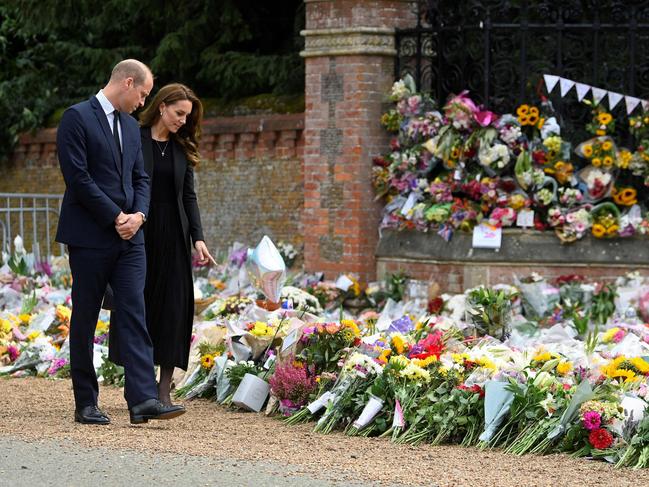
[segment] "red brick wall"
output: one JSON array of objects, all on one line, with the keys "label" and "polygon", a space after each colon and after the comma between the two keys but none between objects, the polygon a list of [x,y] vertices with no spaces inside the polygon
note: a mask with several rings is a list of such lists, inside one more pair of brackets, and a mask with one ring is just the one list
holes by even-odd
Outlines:
[{"label": "red brick wall", "polygon": [[[201,148],[203,161],[197,170],[196,185],[206,239],[212,249],[225,249],[235,240],[254,246],[264,233],[276,240],[286,240],[298,245],[302,243],[301,215],[304,204],[303,187],[303,140],[304,114],[291,114],[219,118],[205,120]],[[0,192],[25,193],[63,193],[65,188],[56,157],[56,129],[45,129],[32,134],[23,135],[9,162],[3,166],[0,181]]]}]

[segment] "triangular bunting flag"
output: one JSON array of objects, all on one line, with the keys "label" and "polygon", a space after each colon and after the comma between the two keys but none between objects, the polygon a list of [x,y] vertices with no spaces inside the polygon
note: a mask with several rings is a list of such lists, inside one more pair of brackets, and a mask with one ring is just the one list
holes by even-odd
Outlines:
[{"label": "triangular bunting flag", "polygon": [[608,92],[606,90],[594,87],[592,87],[593,99],[597,105],[598,104],[601,103],[605,96],[606,96]]},{"label": "triangular bunting flag", "polygon": [[625,100],[627,112],[629,116],[639,104],[641,100],[639,98],[630,96],[625,96]]},{"label": "triangular bunting flag", "polygon": [[623,96],[622,94],[614,92],[608,92],[609,106],[609,110],[613,110],[616,105],[622,100]]},{"label": "triangular bunting flag", "polygon": [[560,78],[560,82],[561,96],[564,97],[572,88],[575,84],[575,82],[571,80],[563,78]]},{"label": "triangular bunting flag", "polygon": [[649,101],[647,100],[643,100],[642,103],[642,107],[644,111],[649,111]]},{"label": "triangular bunting flag", "polygon": [[559,76],[546,74],[544,77],[545,82],[548,93],[551,93],[558,82],[559,80]]},{"label": "triangular bunting flag", "polygon": [[578,101],[582,101],[585,96],[591,88],[591,86],[581,83],[575,83],[575,87],[577,92]]}]

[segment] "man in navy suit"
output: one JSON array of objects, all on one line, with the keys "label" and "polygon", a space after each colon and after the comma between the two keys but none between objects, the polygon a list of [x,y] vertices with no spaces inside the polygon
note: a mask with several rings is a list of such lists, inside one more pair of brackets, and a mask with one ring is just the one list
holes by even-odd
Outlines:
[{"label": "man in navy suit", "polygon": [[94,335],[101,303],[107,284],[113,288],[116,322],[120,329],[118,335],[123,356],[125,373],[125,398],[129,407],[131,424],[144,423],[151,419],[170,419],[185,412],[181,406],[164,406],[158,399],[150,338],[146,329],[143,291],[145,282],[146,266],[143,232],[141,228],[149,208],[149,179],[144,169],[138,123],[129,114],[143,105],[153,86],[153,76],[148,67],[139,61],[129,59],[116,64],[106,86],[90,99],[68,108],[62,117],[57,134],[58,157],[66,188],[62,204],[56,240],[67,245],[73,279],[72,294],[73,308],[70,327],[70,361],[75,403],[75,421],[87,424],[108,424],[111,420],[98,407],[98,384],[93,362]]}]

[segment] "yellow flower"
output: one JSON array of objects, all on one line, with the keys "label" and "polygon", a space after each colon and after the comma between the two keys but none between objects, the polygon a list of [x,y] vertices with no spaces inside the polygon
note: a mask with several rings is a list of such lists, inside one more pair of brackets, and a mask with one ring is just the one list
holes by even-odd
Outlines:
[{"label": "yellow flower", "polygon": [[646,362],[643,358],[639,357],[635,357],[631,359],[630,360],[630,361],[635,368],[641,373],[646,375],[649,374],[649,363]]},{"label": "yellow flower", "polygon": [[603,237],[606,233],[606,230],[604,226],[598,223],[594,223],[592,229],[592,233],[595,237],[599,238]]},{"label": "yellow flower", "polygon": [[613,158],[609,156],[605,156],[603,160],[603,163],[605,167],[609,167],[613,165]]},{"label": "yellow flower", "polygon": [[533,106],[531,106],[529,110],[529,114],[532,116],[537,117],[539,116],[539,110],[537,107]]},{"label": "yellow flower", "polygon": [[452,359],[455,363],[461,364],[466,360],[470,360],[470,358],[469,354],[465,353],[454,353],[450,355]]},{"label": "yellow flower", "polygon": [[392,351],[391,349],[384,349],[379,355],[377,358],[377,360],[383,363],[387,363],[388,360],[390,355],[391,355]]},{"label": "yellow flower", "polygon": [[529,105],[525,104],[521,104],[517,109],[517,112],[516,112],[519,117],[522,116],[527,115],[529,112]]},{"label": "yellow flower", "polygon": [[600,124],[607,125],[612,121],[612,117],[611,113],[603,112],[598,114],[598,120]]},{"label": "yellow flower", "polygon": [[425,368],[429,365],[435,362],[437,362],[437,358],[436,357],[432,355],[424,359],[413,359],[412,362],[416,365],[420,367]]},{"label": "yellow flower", "polygon": [[548,352],[546,351],[542,351],[537,354],[533,359],[533,361],[538,362],[545,362],[552,359],[552,355]]},{"label": "yellow flower", "polygon": [[476,362],[479,366],[489,370],[494,371],[496,370],[496,366],[491,360],[486,357],[481,357],[477,359],[476,358]]},{"label": "yellow flower", "polygon": [[351,329],[353,332],[355,337],[359,337],[361,334],[360,330],[358,326],[355,321],[348,319],[344,319],[340,321],[343,327]]},{"label": "yellow flower", "polygon": [[609,227],[608,227],[606,231],[608,236],[613,236],[618,232],[619,228],[619,226],[614,224]]},{"label": "yellow flower", "polygon": [[597,167],[601,166],[601,159],[597,157],[594,157],[591,162],[593,166]]},{"label": "yellow flower", "polygon": [[39,331],[33,331],[27,336],[27,340],[29,341],[33,341],[34,340],[39,336],[41,335],[41,332]]},{"label": "yellow flower", "polygon": [[6,319],[0,319],[0,333],[5,334],[9,333],[12,329],[12,324]]},{"label": "yellow flower", "polygon": [[96,328],[96,333],[101,334],[106,333],[108,330],[108,324],[105,322],[101,320],[98,320]]},{"label": "yellow flower", "polygon": [[206,369],[210,369],[213,367],[214,363],[214,358],[211,354],[206,354],[201,357],[201,366]]},{"label": "yellow flower", "polygon": [[543,127],[546,119],[544,117],[540,117],[538,123],[537,122],[537,127],[540,131]]},{"label": "yellow flower", "polygon": [[394,355],[389,358],[389,364],[396,365],[403,367],[405,367],[410,364],[410,360],[406,357],[402,355]]},{"label": "yellow flower", "polygon": [[69,322],[69,321],[71,317],[71,309],[63,305],[57,305],[56,310],[56,316],[62,321],[64,321]]},{"label": "yellow flower", "polygon": [[518,119],[520,124],[523,126],[528,125],[529,125],[529,116],[527,115],[519,115]]},{"label": "yellow flower", "polygon": [[583,146],[582,151],[584,156],[588,158],[589,158],[592,156],[593,152],[593,148],[591,144],[587,144]]},{"label": "yellow flower", "polygon": [[572,370],[573,366],[571,362],[567,361],[562,361],[557,364],[556,369],[557,373],[561,375],[565,375],[569,373]]},{"label": "yellow flower", "polygon": [[605,135],[606,133],[606,131],[602,129],[597,129],[596,131],[596,135],[601,136]]},{"label": "yellow flower", "polygon": [[607,140],[602,143],[602,150],[607,151],[611,149],[612,147],[612,145],[611,141]]},{"label": "yellow flower", "polygon": [[619,157],[617,163],[620,168],[624,169],[628,168],[630,162],[633,156],[632,155],[630,151],[626,150],[622,150],[619,155]]},{"label": "yellow flower", "polygon": [[31,317],[31,315],[27,313],[23,313],[18,316],[18,318],[22,324],[29,324]]},{"label": "yellow flower", "polygon": [[405,342],[402,336],[396,334],[391,337],[391,343],[392,345],[395,349],[398,354],[402,354],[405,350]]},{"label": "yellow flower", "polygon": [[452,149],[451,154],[451,158],[454,159],[458,159],[460,156],[460,149],[456,147]]}]

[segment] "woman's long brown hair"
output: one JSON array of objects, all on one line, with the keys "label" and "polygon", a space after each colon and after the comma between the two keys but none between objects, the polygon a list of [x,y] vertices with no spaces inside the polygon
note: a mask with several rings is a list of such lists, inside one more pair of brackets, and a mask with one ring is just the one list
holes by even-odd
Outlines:
[{"label": "woman's long brown hair", "polygon": [[160,104],[171,105],[181,100],[189,100],[192,104],[192,109],[190,113],[187,117],[186,122],[175,134],[170,134],[174,141],[179,144],[182,148],[188,161],[195,167],[200,161],[200,154],[198,148],[198,143],[201,133],[201,127],[203,115],[203,107],[201,102],[192,90],[183,84],[173,83],[164,86],[160,89],[149,104],[140,114],[140,125],[144,127],[152,127],[160,118]]}]

